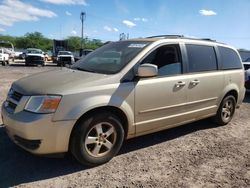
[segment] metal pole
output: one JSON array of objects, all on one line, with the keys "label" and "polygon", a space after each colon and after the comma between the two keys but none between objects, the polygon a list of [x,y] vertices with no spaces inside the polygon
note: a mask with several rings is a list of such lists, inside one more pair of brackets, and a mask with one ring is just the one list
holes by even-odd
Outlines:
[{"label": "metal pole", "polygon": [[81,35],[81,49],[83,49],[84,35],[84,21],[86,17],[86,13],[85,12],[81,12],[80,14],[80,18],[82,26]]}]

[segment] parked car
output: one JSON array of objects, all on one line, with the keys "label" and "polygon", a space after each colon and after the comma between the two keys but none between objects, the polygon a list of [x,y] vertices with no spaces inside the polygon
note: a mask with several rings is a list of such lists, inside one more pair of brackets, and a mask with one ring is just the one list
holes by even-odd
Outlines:
[{"label": "parked car", "polygon": [[5,48],[0,48],[0,63],[4,66],[7,64],[9,64],[9,59],[10,57]]},{"label": "parked car", "polygon": [[206,39],[201,40],[186,38],[182,36],[157,36],[155,37],[135,39],[110,43],[96,50],[83,59],[68,68],[41,73],[15,81],[12,85],[7,98],[2,107],[3,122],[9,136],[17,145],[34,154],[50,154],[61,153],[70,151],[80,163],[91,166],[102,164],[108,161],[119,152],[124,140],[185,124],[191,122],[210,117],[219,125],[227,125],[233,117],[236,107],[239,107],[243,100],[245,92],[244,83],[244,71],[240,57],[236,49],[227,45]]},{"label": "parked car", "polygon": [[70,51],[59,51],[57,57],[57,66],[60,66],[71,65],[75,62],[74,57]]},{"label": "parked car", "polygon": [[79,60],[79,59],[83,59],[84,58],[89,54],[93,52],[95,50],[89,49],[83,49],[85,50],[80,49],[79,54],[75,54],[74,56],[75,62]]},{"label": "parked car", "polygon": [[17,51],[15,51],[15,54],[14,59],[24,59],[23,56],[23,52]]},{"label": "parked car", "polygon": [[28,48],[25,53],[25,64],[26,66],[33,65],[39,65],[44,66],[45,64],[45,59],[44,52],[42,50],[34,48]]},{"label": "parked car", "polygon": [[244,67],[245,71],[245,87],[248,93],[249,91],[250,93],[250,58],[246,60],[248,60],[248,62],[243,62]]},{"label": "parked car", "polygon": [[44,53],[45,59],[45,61],[53,61],[52,56],[52,52],[48,51]]}]

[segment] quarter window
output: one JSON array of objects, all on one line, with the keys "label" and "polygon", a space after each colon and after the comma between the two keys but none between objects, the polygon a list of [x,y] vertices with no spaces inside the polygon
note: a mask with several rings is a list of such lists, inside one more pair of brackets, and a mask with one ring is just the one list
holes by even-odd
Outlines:
[{"label": "quarter window", "polygon": [[193,72],[208,71],[217,70],[217,61],[215,53],[214,47],[210,46],[196,45],[187,44],[186,46],[188,58],[188,62],[189,72]]},{"label": "quarter window", "polygon": [[240,69],[242,68],[241,61],[237,53],[233,50],[229,48],[222,47],[218,47],[218,48],[220,52],[222,63],[222,69],[226,70],[229,69]]}]

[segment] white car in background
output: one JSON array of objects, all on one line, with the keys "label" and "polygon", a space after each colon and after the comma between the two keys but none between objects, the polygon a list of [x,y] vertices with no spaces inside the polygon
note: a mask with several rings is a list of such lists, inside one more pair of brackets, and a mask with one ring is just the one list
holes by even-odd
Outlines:
[{"label": "white car in background", "polygon": [[25,53],[25,64],[26,66],[33,65],[39,65],[44,66],[45,64],[45,59],[44,52],[42,50],[34,48],[28,48]]},{"label": "white car in background", "polygon": [[71,65],[75,62],[73,54],[69,51],[59,51],[57,57],[57,66],[60,66]]},{"label": "white car in background", "polygon": [[4,66],[7,64],[9,64],[9,59],[10,57],[6,49],[4,48],[0,48],[0,63]]}]

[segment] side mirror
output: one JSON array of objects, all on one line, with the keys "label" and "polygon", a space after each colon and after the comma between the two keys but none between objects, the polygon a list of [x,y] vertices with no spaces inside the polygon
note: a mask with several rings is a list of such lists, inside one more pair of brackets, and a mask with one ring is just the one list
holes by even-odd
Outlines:
[{"label": "side mirror", "polygon": [[150,64],[143,64],[141,65],[140,65],[138,69],[138,74],[136,74],[140,77],[153,77],[158,75],[158,67],[156,65]]}]

